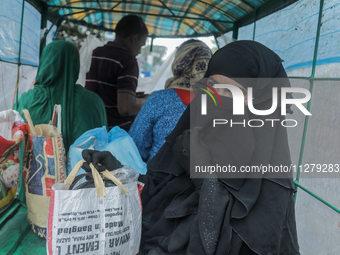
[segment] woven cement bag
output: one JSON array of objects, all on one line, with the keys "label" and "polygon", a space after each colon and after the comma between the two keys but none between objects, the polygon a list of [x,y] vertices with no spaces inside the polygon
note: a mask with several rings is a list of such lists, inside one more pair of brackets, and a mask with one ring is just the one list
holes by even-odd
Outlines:
[{"label": "woven cement bag", "polygon": [[101,176],[91,163],[92,174],[94,181],[95,188],[88,188],[69,190],[70,187],[84,161],[79,161],[69,175],[64,184],[54,184],[51,197],[48,220],[47,255],[54,255],[64,254],[103,255],[109,254],[132,255],[138,254],[141,237],[141,215],[142,209],[140,195],[144,185],[138,181],[134,181],[122,184],[112,173],[107,170],[101,173],[105,178],[111,180],[117,186],[106,187]]},{"label": "woven cement bag", "polygon": [[[52,118],[51,125],[46,124],[42,124],[34,126],[29,113],[27,110],[22,110],[27,122],[28,135],[26,140],[24,160],[23,175],[25,186],[27,213],[28,220],[34,233],[43,238],[46,238],[48,208],[52,189],[52,186],[57,183],[62,183],[66,178],[66,166],[65,162],[66,158],[61,131],[61,107],[56,105],[54,111]],[[57,114],[58,116],[58,128],[55,126]]]}]

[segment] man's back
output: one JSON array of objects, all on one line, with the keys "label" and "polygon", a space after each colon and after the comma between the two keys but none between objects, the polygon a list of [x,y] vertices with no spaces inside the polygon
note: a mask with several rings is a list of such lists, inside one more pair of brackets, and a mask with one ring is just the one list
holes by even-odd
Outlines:
[{"label": "man's back", "polygon": [[103,100],[105,105],[109,129],[116,125],[128,131],[135,116],[120,116],[117,106],[117,93],[128,93],[135,96],[136,92],[138,75],[139,71],[137,62],[134,56],[123,47],[123,46],[116,42],[108,42],[105,46],[96,48],[93,52],[90,71],[86,74],[86,83],[85,88],[98,94]]}]

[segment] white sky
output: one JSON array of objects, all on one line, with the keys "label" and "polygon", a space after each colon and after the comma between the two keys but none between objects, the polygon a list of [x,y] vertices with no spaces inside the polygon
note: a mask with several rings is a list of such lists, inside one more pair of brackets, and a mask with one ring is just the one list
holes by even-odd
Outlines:
[{"label": "white sky", "polygon": [[[176,48],[178,46],[185,41],[186,41],[192,38],[188,38],[174,39],[164,38],[155,38],[153,44],[156,45],[160,45],[165,46],[168,48],[166,56],[162,59],[166,59]],[[213,36],[209,36],[211,37],[204,37],[194,38],[202,41],[205,43],[211,48],[215,46],[215,45],[211,42],[215,40]],[[151,43],[151,38],[148,38],[146,45],[150,45]]]}]

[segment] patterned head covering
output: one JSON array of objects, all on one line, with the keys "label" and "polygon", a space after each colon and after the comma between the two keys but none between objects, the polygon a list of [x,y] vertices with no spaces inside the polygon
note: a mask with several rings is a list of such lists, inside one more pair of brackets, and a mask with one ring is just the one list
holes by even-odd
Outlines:
[{"label": "patterned head covering", "polygon": [[212,55],[210,48],[206,44],[202,42],[197,40],[193,40],[193,42],[185,42],[178,50],[176,54],[175,59],[172,65],[172,70],[174,77],[169,78],[166,82],[165,89],[176,88],[184,90],[192,90],[190,83],[190,79],[195,78],[199,79],[203,77],[208,68],[208,64]]}]

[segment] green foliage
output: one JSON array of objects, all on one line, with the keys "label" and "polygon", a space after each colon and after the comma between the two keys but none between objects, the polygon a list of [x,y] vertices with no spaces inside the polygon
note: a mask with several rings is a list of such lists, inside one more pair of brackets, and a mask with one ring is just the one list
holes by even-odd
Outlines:
[{"label": "green foliage", "polygon": [[213,55],[218,49],[217,45],[215,40],[211,40],[211,43],[214,45],[211,49]]},{"label": "green foliage", "polygon": [[87,35],[91,34],[96,35],[97,38],[104,41],[104,32],[96,29],[89,28],[72,23],[68,21],[64,20],[59,27],[56,33],[55,41],[56,40],[66,40],[72,42],[77,48],[79,50],[83,41],[86,39]]}]

